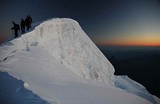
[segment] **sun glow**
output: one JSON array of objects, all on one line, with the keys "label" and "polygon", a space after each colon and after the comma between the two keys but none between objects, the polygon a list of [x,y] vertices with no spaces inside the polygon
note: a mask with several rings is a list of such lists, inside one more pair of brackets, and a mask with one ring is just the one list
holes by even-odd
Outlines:
[{"label": "sun glow", "polygon": [[119,38],[107,40],[103,40],[98,42],[95,42],[99,45],[105,45],[120,46],[160,46],[160,36],[149,35],[149,36],[142,35],[138,37],[131,37]]}]

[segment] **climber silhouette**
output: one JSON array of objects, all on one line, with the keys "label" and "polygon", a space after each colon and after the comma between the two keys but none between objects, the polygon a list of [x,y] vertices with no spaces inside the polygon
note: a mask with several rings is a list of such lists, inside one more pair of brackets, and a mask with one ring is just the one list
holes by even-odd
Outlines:
[{"label": "climber silhouette", "polygon": [[15,38],[18,37],[18,32],[20,29],[20,27],[18,23],[17,25],[14,21],[12,22],[13,26],[11,29],[15,31],[14,32]]},{"label": "climber silhouette", "polygon": [[28,15],[25,20],[26,25],[27,29],[28,31],[30,27],[31,28],[32,19],[30,15]]},{"label": "climber silhouette", "polygon": [[25,33],[25,22],[23,18],[21,18],[21,24],[20,22],[21,28],[21,33]]},{"label": "climber silhouette", "polygon": [[28,14],[29,22],[29,28],[31,28],[32,20],[31,16],[29,15]]}]

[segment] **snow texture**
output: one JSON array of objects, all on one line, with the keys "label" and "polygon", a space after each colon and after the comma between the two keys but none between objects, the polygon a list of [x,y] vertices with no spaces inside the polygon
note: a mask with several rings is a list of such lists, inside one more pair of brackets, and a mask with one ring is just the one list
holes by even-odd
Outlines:
[{"label": "snow texture", "polygon": [[14,54],[15,56],[4,61],[0,63],[0,68],[2,71],[6,71],[11,75],[15,77],[24,81],[24,86],[28,89],[32,91],[43,99],[47,101],[52,104],[106,104],[106,102],[110,104],[151,104],[150,102],[142,98],[124,91],[114,87],[106,83],[105,83],[98,81],[90,80],[86,80],[73,72],[69,70],[61,63],[54,58],[46,51],[43,48],[39,47],[30,47],[30,51],[23,51],[25,50],[18,51]]},{"label": "snow texture", "polygon": [[160,102],[156,101],[156,100],[153,95],[150,94],[143,85],[140,84],[131,79],[127,76],[123,75],[119,76],[115,76],[115,86],[119,88],[123,89],[128,92],[132,93],[148,100],[154,104],[159,104]]},{"label": "snow texture", "polygon": [[25,34],[18,38],[1,45],[0,50],[0,71],[4,71],[7,72],[14,77],[23,81],[24,81],[24,87],[32,91],[43,99],[47,101],[52,104],[107,104],[105,103],[112,104],[158,104],[159,99],[157,97],[153,97],[139,84],[125,77],[118,77],[114,76],[114,69],[110,62],[107,59],[89,38],[81,28],[77,22],[71,19],[67,19],[65,18],[61,19],[57,18],[58,19],[51,19],[47,21],[42,23],[36,27],[31,31]]},{"label": "snow texture", "polygon": [[27,51],[31,50],[28,48],[31,46],[36,46],[38,45],[45,48],[51,55],[63,64],[70,70],[82,77],[88,79],[98,80],[109,83],[109,84],[113,84],[114,78],[114,69],[110,62],[107,59],[96,46],[85,33],[81,28],[77,22],[71,19],[60,19],[56,18],[58,19],[53,19],[42,23],[38,26],[32,31],[28,33],[13,41],[17,48]]},{"label": "snow texture", "polygon": [[[77,22],[71,19],[55,19],[48,21],[41,24],[37,27],[35,29],[35,33],[34,37],[37,42],[47,50],[51,55],[62,63],[69,69],[80,76],[81,76],[87,79],[99,80],[113,84],[114,76],[113,77],[114,72],[114,68],[101,52],[89,38],[81,28]],[[28,39],[27,41],[31,42],[33,41]]]}]

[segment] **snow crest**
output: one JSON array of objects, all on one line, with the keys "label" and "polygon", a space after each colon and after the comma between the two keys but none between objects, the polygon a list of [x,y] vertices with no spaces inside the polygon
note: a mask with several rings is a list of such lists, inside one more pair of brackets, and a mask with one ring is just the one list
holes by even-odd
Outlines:
[{"label": "snow crest", "polygon": [[65,18],[61,19],[57,18],[58,19],[52,19],[42,23],[38,26],[32,31],[26,34],[21,36],[17,41],[23,43],[23,45],[19,43],[18,46],[27,51],[29,51],[29,47],[38,45],[44,48],[55,58],[69,69],[80,76],[86,79],[99,80],[113,85],[114,79],[114,69],[110,62],[108,60],[101,52],[86,34],[75,20]]},{"label": "snow crest", "polygon": [[[34,26],[30,32],[24,34],[19,37],[0,46],[0,71],[5,71],[14,77],[23,81],[24,81],[24,87],[32,91],[43,99],[47,101],[52,104],[106,104],[106,102],[110,104],[159,104],[159,99],[151,95],[146,91],[144,87],[138,84],[126,77],[120,77],[114,76],[114,69],[112,65],[96,46],[89,38],[76,21],[69,19],[65,18],[61,19],[57,18],[46,21],[42,23],[36,27]],[[84,80],[89,79],[91,80]]]}]

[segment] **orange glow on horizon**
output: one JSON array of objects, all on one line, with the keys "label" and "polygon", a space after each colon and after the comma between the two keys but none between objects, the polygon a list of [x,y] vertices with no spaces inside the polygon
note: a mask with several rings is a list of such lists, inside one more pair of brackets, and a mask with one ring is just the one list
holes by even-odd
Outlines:
[{"label": "orange glow on horizon", "polygon": [[135,42],[97,42],[98,45],[104,45],[117,46],[160,46],[160,42],[158,43],[152,43],[142,42],[144,43],[140,42],[141,43],[137,42],[133,43]]},{"label": "orange glow on horizon", "polygon": [[134,37],[130,38],[132,37],[128,38],[116,39],[109,40],[97,41],[96,43],[99,45],[103,45],[118,46],[160,46],[160,37],[155,37],[147,36],[149,37],[144,37],[134,38],[136,37],[132,38]]}]

